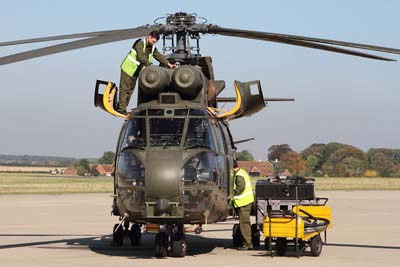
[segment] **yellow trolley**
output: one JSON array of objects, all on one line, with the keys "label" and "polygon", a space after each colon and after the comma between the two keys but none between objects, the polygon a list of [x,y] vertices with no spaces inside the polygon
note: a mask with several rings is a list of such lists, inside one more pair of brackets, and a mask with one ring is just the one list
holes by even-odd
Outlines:
[{"label": "yellow trolley", "polygon": [[263,214],[264,218],[263,225],[263,233],[266,247],[273,257],[272,245],[274,241],[275,245],[275,250],[277,255],[282,256],[286,254],[288,244],[293,243],[296,249],[296,256],[298,257],[303,253],[306,248],[310,247],[312,256],[319,256],[322,250],[323,240],[322,242],[321,233],[332,227],[331,220],[331,208],[325,205],[297,205],[292,207],[292,210],[288,210],[284,211],[280,210],[269,210],[266,212],[260,207],[258,207],[259,211]]}]

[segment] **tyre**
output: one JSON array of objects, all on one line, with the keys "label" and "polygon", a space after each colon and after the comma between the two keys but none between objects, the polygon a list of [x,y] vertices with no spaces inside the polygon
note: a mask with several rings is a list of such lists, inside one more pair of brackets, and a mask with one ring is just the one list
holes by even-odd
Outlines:
[{"label": "tyre", "polygon": [[240,225],[238,224],[234,224],[233,229],[232,238],[233,236],[233,247],[241,247],[243,244],[243,238],[240,231]]},{"label": "tyre", "polygon": [[124,231],[122,225],[117,229],[117,228],[119,225],[120,224],[115,224],[113,228],[113,244],[118,246],[122,246],[123,244],[124,235]]},{"label": "tyre", "polygon": [[287,248],[287,242],[286,238],[277,238],[276,241],[276,251],[278,256],[284,256],[286,254]]},{"label": "tyre", "polygon": [[162,233],[158,233],[155,238],[155,256],[158,258],[162,258],[167,256],[168,237],[167,236],[165,233],[161,232]]},{"label": "tyre", "polygon": [[266,237],[264,241],[264,244],[265,250],[270,251],[272,247],[272,244],[273,240],[271,237],[271,246],[269,243],[269,237]]},{"label": "tyre", "polygon": [[260,245],[260,232],[257,224],[252,224],[251,227],[251,240],[253,247],[259,247]]},{"label": "tyre", "polygon": [[315,236],[311,239],[311,245],[310,243],[311,250],[311,254],[316,257],[319,256],[322,250],[323,243],[322,240],[321,236],[319,234]]},{"label": "tyre", "polygon": [[129,238],[132,246],[136,246],[140,245],[141,241],[141,229],[139,224],[133,224],[129,232]]},{"label": "tyre", "polygon": [[186,237],[183,235],[178,235],[173,238],[172,247],[172,252],[173,256],[178,257],[185,257],[187,253],[187,248]]}]

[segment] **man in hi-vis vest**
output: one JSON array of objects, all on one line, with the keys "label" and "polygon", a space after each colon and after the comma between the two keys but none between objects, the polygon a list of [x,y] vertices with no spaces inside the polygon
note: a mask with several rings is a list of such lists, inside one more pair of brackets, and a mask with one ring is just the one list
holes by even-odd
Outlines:
[{"label": "man in hi-vis vest", "polygon": [[157,60],[163,65],[173,69],[176,65],[169,62],[165,56],[158,51],[155,45],[160,38],[160,34],[156,31],[152,31],[145,39],[139,39],[133,44],[132,48],[128,54],[124,59],[121,65],[120,90],[117,111],[122,114],[127,115],[126,109],[129,103],[131,97],[133,93],[136,82],[141,70],[145,67],[149,67],[152,63],[153,57]]},{"label": "man in hi-vis vest", "polygon": [[239,167],[237,161],[235,160],[233,165],[235,178],[234,179],[234,194],[233,203],[235,208],[239,210],[239,222],[241,234],[243,238],[243,245],[237,248],[240,250],[248,250],[253,248],[251,240],[251,229],[250,214],[252,206],[254,202],[254,196],[251,183],[250,177],[247,172],[243,169]]}]

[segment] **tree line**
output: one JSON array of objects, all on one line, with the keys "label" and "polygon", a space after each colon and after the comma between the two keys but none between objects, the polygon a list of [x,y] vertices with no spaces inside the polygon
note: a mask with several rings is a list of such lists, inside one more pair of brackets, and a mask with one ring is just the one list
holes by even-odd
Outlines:
[{"label": "tree line", "polygon": [[[269,161],[273,163],[276,174],[287,169],[294,175],[318,176],[341,177],[400,177],[400,149],[374,148],[370,149],[366,152],[356,147],[346,144],[332,142],[327,144],[313,144],[300,152],[293,151],[288,144],[273,145],[269,147],[267,156]],[[238,160],[255,160],[251,153],[246,150],[237,153]]]}]

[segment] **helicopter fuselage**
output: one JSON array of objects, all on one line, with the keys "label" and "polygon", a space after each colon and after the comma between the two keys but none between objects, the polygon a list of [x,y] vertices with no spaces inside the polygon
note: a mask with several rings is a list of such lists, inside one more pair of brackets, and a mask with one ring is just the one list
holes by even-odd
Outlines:
[{"label": "helicopter fuselage", "polygon": [[119,216],[128,214],[128,220],[137,223],[151,222],[160,224],[169,223],[201,224],[222,221],[229,215],[230,206],[228,200],[232,185],[232,176],[231,169],[234,151],[234,146],[226,123],[216,118],[206,107],[194,104],[188,101],[181,101],[179,105],[160,105],[157,100],[139,106],[133,111],[122,127],[117,149],[115,180],[114,214]]}]

